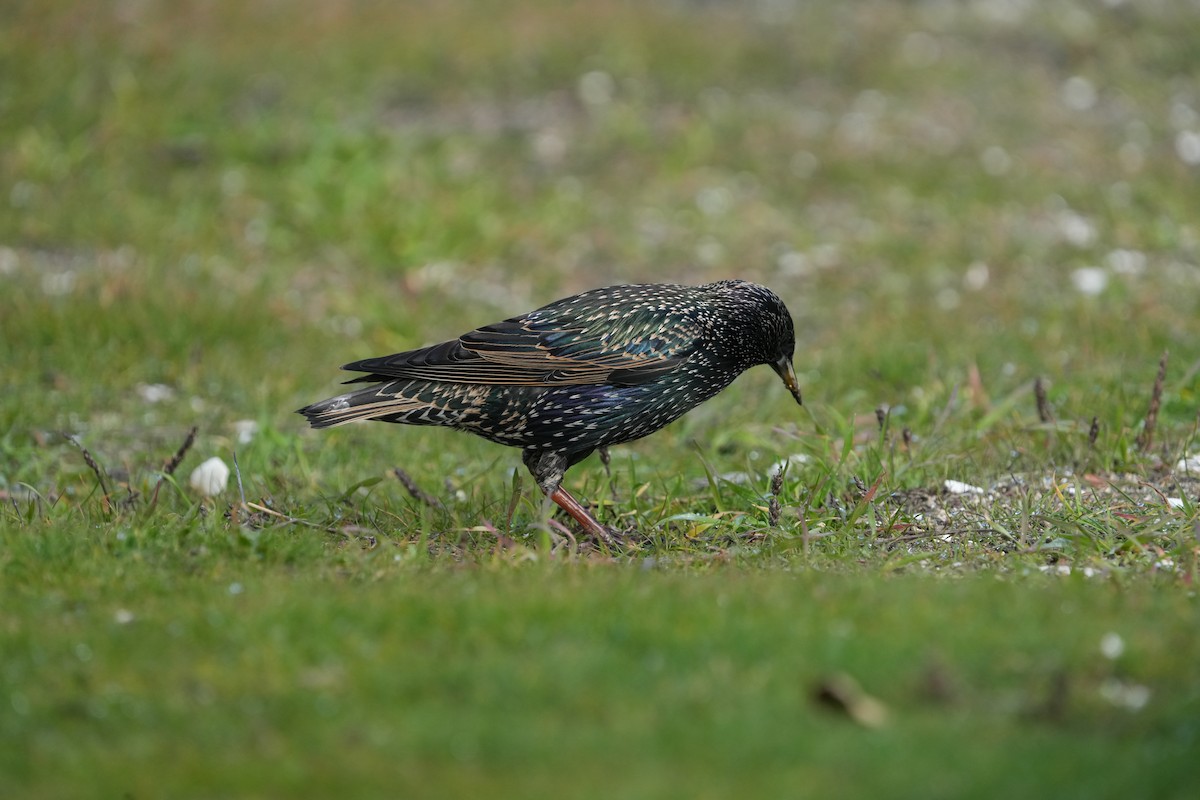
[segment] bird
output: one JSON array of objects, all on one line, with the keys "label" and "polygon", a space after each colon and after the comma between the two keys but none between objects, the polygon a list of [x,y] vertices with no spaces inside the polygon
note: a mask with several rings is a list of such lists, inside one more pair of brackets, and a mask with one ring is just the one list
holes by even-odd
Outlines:
[{"label": "bird", "polygon": [[360,420],[447,427],[470,432],[497,443],[522,448],[522,459],[541,491],[591,535],[612,543],[614,535],[562,486],[566,471],[593,452],[652,434],[723,390],[746,369],[766,364],[776,372],[799,405],[803,403],[794,367],[795,336],[793,319],[780,297],[765,286],[730,278],[698,286],[671,284],[628,284],[592,289],[431,346],[345,364],[341,369],[361,373],[344,384],[370,384],[298,409],[314,429],[332,427]]}]

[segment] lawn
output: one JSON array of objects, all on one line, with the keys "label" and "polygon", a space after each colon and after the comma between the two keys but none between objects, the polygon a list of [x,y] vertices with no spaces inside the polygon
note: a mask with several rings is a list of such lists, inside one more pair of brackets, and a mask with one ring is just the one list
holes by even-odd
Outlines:
[{"label": "lawn", "polygon": [[[0,793],[6,797],[362,797],[1191,796],[1200,748],[1200,236],[1196,203],[1200,166],[1200,12],[1179,3],[813,3],[161,2],[78,4],[27,0],[0,9]],[[314,432],[292,410],[338,392],[339,364],[441,341],[587,288],[622,282],[703,282],[741,276],[773,287],[794,314],[803,409],[764,367],[659,433],[572,468],[565,485],[628,539],[623,547],[587,540],[543,501],[515,451],[451,430],[368,424]],[[189,478],[210,457],[233,470],[224,491],[206,497]]]}]

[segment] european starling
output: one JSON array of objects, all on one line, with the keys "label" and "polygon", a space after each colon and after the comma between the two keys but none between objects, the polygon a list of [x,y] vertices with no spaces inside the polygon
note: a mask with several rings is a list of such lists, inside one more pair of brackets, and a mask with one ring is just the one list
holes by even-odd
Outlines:
[{"label": "european starling", "polygon": [[700,286],[659,284],[621,285],[591,290],[426,348],[346,364],[342,369],[366,373],[345,382],[372,384],[300,409],[314,428],[324,428],[358,420],[453,427],[499,443],[523,448],[523,460],[543,492],[593,535],[609,540],[609,533],[561,484],[567,469],[599,448],[632,441],[656,431],[720,392],[745,370],[759,364],[771,365],[800,404],[801,397],[792,362],[795,346],[793,320],[780,298],[766,287],[739,280],[726,280]]}]

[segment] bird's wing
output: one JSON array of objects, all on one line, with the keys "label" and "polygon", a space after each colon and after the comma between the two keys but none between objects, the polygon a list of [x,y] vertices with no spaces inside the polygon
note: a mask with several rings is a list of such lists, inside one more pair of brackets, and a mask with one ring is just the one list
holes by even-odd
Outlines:
[{"label": "bird's wing", "polygon": [[526,315],[473,330],[453,340],[420,349],[346,364],[343,369],[367,373],[346,383],[404,378],[457,383],[544,386],[603,384],[631,385],[649,382],[678,368],[694,350],[701,333],[701,322],[682,314],[670,314],[652,306],[624,312],[615,307],[580,312],[571,306],[557,308],[552,305]]}]

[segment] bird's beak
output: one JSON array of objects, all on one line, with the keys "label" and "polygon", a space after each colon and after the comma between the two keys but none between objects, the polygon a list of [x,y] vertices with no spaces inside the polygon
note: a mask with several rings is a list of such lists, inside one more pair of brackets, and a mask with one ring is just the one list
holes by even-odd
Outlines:
[{"label": "bird's beak", "polygon": [[798,404],[803,405],[801,394],[792,362],[788,357],[785,356],[770,364],[773,370],[777,373],[793,396],[796,400]]}]

